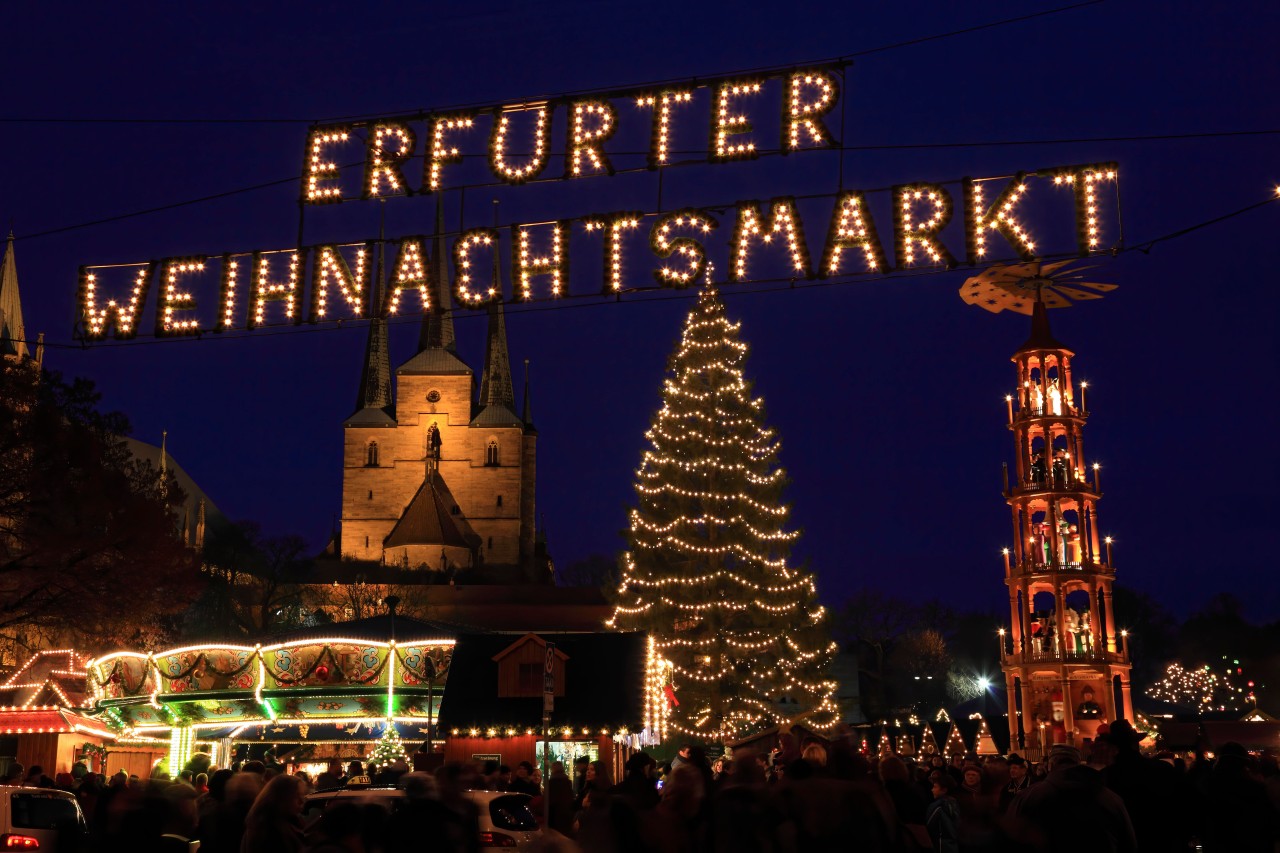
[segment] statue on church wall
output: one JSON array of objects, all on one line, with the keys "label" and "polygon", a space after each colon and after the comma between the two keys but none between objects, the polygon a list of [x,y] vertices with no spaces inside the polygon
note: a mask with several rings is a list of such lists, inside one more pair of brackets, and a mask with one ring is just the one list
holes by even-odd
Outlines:
[{"label": "statue on church wall", "polygon": [[426,433],[425,442],[426,458],[439,462],[441,456],[442,439],[437,423],[433,422],[428,428]]}]

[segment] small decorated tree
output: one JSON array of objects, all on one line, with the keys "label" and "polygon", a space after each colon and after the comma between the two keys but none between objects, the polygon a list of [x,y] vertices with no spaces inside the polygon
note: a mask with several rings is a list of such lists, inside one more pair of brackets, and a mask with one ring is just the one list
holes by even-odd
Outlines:
[{"label": "small decorated tree", "polygon": [[763,400],[754,397],[742,370],[748,347],[738,337],[740,324],[729,322],[717,291],[708,284],[688,317],[663,387],[664,403],[646,434],[649,444],[637,475],[638,506],[630,513],[629,552],[623,557],[623,577],[611,626],[650,633],[666,674],[662,688],[670,709],[669,726],[689,736],[720,740],[803,715],[809,726],[824,728],[835,722],[834,686],[826,671],[835,647],[827,633],[811,573],[788,565],[788,551],[797,534],[787,528],[788,507],[781,502],[785,473],[775,464],[779,445],[775,431],[764,425]]},{"label": "small decorated tree", "polygon": [[397,760],[409,760],[394,722],[388,721],[385,732],[368,758],[368,764],[382,768],[388,767]]}]

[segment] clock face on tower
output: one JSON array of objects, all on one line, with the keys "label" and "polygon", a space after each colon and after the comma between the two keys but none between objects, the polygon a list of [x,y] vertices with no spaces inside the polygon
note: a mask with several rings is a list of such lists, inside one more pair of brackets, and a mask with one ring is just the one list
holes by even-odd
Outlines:
[{"label": "clock face on tower", "polygon": [[434,403],[439,401],[441,396],[439,390],[432,390],[427,394],[426,398],[428,402]]}]

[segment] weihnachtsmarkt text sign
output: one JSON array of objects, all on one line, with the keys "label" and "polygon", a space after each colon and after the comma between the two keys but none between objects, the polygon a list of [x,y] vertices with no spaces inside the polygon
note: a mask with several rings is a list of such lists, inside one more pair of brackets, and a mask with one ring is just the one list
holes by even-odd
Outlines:
[{"label": "weihnachtsmarkt text sign", "polygon": [[[178,336],[431,311],[445,288],[462,307],[479,307],[505,296],[491,277],[497,252],[509,259],[515,301],[686,287],[705,273],[710,253],[726,254],[726,282],[890,275],[899,271],[1045,256],[1045,245],[1084,255],[1114,248],[1118,224],[1116,163],[1070,164],[998,175],[860,188],[846,184],[843,140],[846,65],[836,63],[755,75],[694,80],[626,90],[311,126],[303,151],[298,245],[164,258],[141,263],[83,266],[79,283],[80,332],[86,340],[136,337],[147,302],[155,296],[155,335]],[[423,227],[407,234],[301,245],[305,211],[325,206],[537,184],[547,194],[593,178],[620,181],[625,174],[656,184],[653,205],[542,220],[442,229],[437,211],[434,240]],[[839,152],[840,167],[825,192],[742,199],[727,205],[663,207],[663,173],[675,167],[715,167],[825,150]],[[602,259],[569,283],[570,250]],[[378,256],[384,258],[388,286],[379,294],[374,284]]]}]

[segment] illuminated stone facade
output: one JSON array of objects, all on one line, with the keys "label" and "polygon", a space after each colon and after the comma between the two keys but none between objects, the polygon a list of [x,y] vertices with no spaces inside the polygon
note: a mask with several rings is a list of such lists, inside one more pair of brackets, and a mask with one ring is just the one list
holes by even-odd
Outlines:
[{"label": "illuminated stone facade", "polygon": [[424,317],[417,354],[396,369],[393,390],[384,320],[372,320],[357,410],[344,424],[343,485],[340,539],[341,557],[451,574],[465,570],[516,569],[523,580],[540,580],[544,572],[535,555],[535,492],[536,432],[531,424],[527,383],[522,414],[516,414],[502,303],[490,303],[486,355],[477,399],[474,372],[456,353],[443,241],[438,233],[434,241],[430,312]]}]

